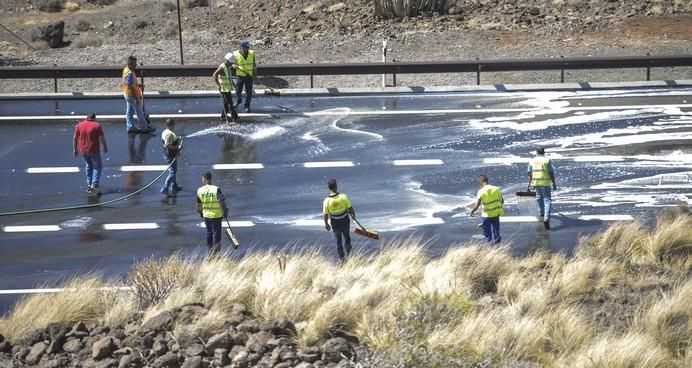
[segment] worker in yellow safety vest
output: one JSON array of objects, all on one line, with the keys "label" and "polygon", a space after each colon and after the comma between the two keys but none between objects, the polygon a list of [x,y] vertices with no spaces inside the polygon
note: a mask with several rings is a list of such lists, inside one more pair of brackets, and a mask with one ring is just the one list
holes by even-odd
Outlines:
[{"label": "worker in yellow safety vest", "polygon": [[196,206],[198,214],[203,218],[205,223],[209,256],[216,256],[220,251],[220,244],[222,236],[222,219],[227,217],[228,213],[228,208],[225,201],[225,198],[220,188],[212,184],[212,175],[209,171],[202,174],[202,182],[204,185],[197,190]]},{"label": "worker in yellow safety vest", "polygon": [[[326,231],[333,231],[336,239],[337,247],[337,251],[340,261],[344,261],[351,251],[350,224],[349,216],[355,219],[356,215],[349,198],[346,194],[339,193],[337,189],[337,183],[335,179],[329,179],[327,184],[330,194],[323,200],[323,218]],[[342,242],[342,238],[345,243]]]},{"label": "worker in yellow safety vest", "polygon": [[545,157],[545,151],[544,147],[536,147],[536,156],[530,162],[528,166],[528,190],[532,185],[535,189],[538,214],[543,220],[544,228],[550,230],[550,220],[552,204],[551,193],[551,183],[552,185],[552,190],[556,190],[556,183],[555,179],[554,168],[550,159]]},{"label": "worker in yellow safety vest", "polygon": [[500,216],[504,215],[503,205],[504,201],[502,194],[499,188],[489,184],[489,178],[485,175],[479,175],[480,188],[477,194],[476,202],[468,215],[473,216],[477,209],[482,205],[482,217],[484,221],[479,225],[482,229],[484,237],[487,241],[493,244],[497,244],[501,241],[500,228]]},{"label": "worker in yellow safety vest", "polygon": [[245,88],[246,96],[246,100],[244,105],[246,114],[250,112],[250,107],[253,91],[253,79],[255,75],[256,65],[254,51],[250,50],[250,42],[246,40],[242,40],[240,43],[240,49],[233,52],[233,57],[231,61],[232,67],[237,78],[237,88],[236,92],[237,98],[236,106],[239,106],[242,102],[242,92]]},{"label": "worker in yellow safety vest", "polygon": [[234,57],[233,53],[229,53],[225,55],[224,62],[219,65],[219,66],[212,75],[212,77],[218,88],[221,94],[223,104],[222,119],[227,123],[233,123],[237,122],[238,115],[232,102],[233,100],[233,95],[234,83],[232,73],[232,61]]}]

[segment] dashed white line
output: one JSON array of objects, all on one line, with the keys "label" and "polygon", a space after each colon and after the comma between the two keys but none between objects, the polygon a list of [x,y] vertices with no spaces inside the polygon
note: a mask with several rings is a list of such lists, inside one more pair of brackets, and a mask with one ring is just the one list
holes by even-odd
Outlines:
[{"label": "dashed white line", "polygon": [[[255,223],[251,221],[229,221],[230,225],[232,228],[241,227],[254,227]],[[196,225],[199,227],[205,228],[205,223],[203,222]],[[222,223],[222,227],[228,227],[228,225],[224,220]]]},{"label": "dashed white line", "polygon": [[260,163],[244,163],[242,164],[215,164],[211,167],[215,170],[232,170],[253,169],[263,169],[264,165]]},{"label": "dashed white line", "polygon": [[305,168],[330,168],[349,167],[353,167],[354,165],[352,161],[325,161],[323,162],[305,162],[304,165]]},{"label": "dashed white line", "polygon": [[631,221],[634,219],[633,216],[629,215],[583,215],[578,217],[580,218],[578,219],[587,221],[591,220],[612,221]]},{"label": "dashed white line", "polygon": [[413,159],[409,160],[393,160],[392,163],[396,166],[414,166],[435,165],[443,165],[444,163],[442,160],[438,159]]},{"label": "dashed white line", "polygon": [[435,217],[429,218],[422,218],[402,217],[398,217],[400,218],[395,218],[390,221],[390,223],[398,225],[425,225],[444,224],[445,222],[443,219]]},{"label": "dashed white line", "polygon": [[324,221],[321,219],[313,220],[305,219],[301,219],[293,222],[294,227],[295,226],[317,226],[324,225]]},{"label": "dashed white line", "polygon": [[49,232],[60,231],[61,227],[58,225],[27,225],[23,226],[7,226],[3,227],[3,231],[8,233],[17,232]]},{"label": "dashed white line", "polygon": [[500,219],[501,222],[510,223],[516,223],[533,222],[537,222],[541,221],[538,217],[534,216],[502,216]]},{"label": "dashed white line", "polygon": [[131,165],[127,166],[121,166],[120,170],[124,172],[134,172],[153,171],[157,171],[159,172],[167,169],[169,165]]},{"label": "dashed white line", "polygon": [[79,167],[34,167],[32,168],[27,168],[25,172],[33,174],[56,173],[70,173],[79,172]]},{"label": "dashed white line", "polygon": [[103,226],[104,230],[145,230],[156,229],[160,226],[156,223],[114,223],[112,224],[104,224]]}]

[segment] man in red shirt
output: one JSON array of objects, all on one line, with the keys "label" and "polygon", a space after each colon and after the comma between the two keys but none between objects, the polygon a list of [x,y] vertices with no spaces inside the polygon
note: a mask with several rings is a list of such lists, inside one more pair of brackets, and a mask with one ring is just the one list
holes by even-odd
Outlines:
[{"label": "man in red shirt", "polygon": [[82,155],[86,164],[85,170],[86,174],[88,187],[87,192],[93,194],[100,195],[99,181],[101,176],[102,164],[100,153],[100,144],[102,144],[104,153],[108,152],[106,140],[100,125],[95,119],[95,113],[90,113],[85,120],[78,123],[75,128],[73,139],[73,155],[76,157],[78,153]]}]

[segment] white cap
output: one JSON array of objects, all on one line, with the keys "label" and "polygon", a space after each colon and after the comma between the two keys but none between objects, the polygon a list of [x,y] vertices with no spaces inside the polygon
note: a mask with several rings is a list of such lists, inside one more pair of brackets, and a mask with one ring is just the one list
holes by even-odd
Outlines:
[{"label": "white cap", "polygon": [[224,58],[225,58],[226,61],[232,61],[230,60],[234,57],[233,53],[227,53]]}]

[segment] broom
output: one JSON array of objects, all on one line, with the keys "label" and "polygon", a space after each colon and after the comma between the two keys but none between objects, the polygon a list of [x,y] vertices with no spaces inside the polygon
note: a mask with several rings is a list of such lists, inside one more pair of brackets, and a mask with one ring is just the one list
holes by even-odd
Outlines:
[{"label": "broom", "polygon": [[518,191],[514,193],[517,198],[517,205],[519,209],[521,214],[527,215],[532,213],[532,211],[535,211],[535,207],[534,203],[536,195],[536,192],[530,190],[532,189],[528,188],[524,191]]},{"label": "broom", "polygon": [[373,239],[379,239],[379,235],[377,231],[368,230],[363,226],[354,218],[353,219],[357,225],[359,225],[354,228],[354,233]]},{"label": "broom", "polygon": [[230,224],[227,218],[225,218],[225,219],[227,223],[226,233],[228,237],[231,242],[234,249],[237,249],[239,246],[239,242],[235,236],[234,235],[231,229]]}]

